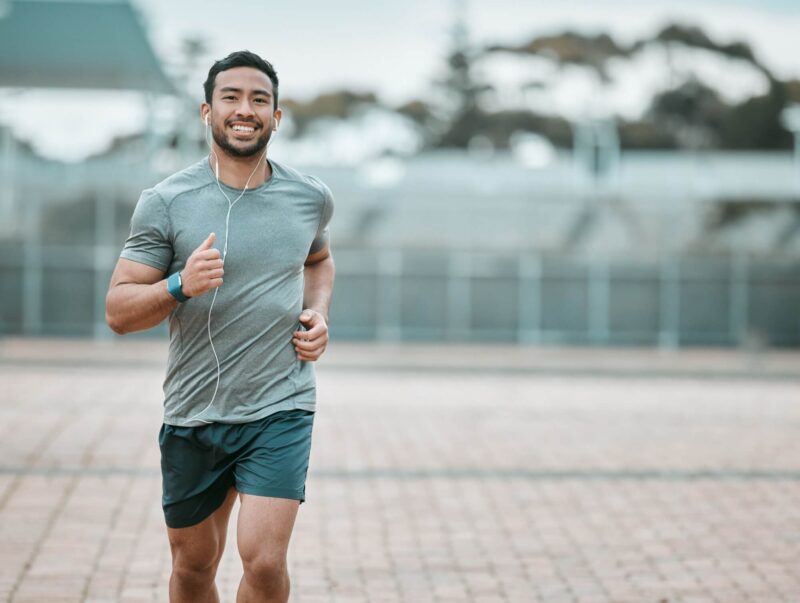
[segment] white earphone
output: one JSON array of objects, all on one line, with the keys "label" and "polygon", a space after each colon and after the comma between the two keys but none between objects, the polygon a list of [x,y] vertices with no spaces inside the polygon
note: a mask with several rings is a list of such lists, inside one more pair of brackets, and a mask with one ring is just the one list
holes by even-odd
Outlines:
[{"label": "white earphone", "polygon": [[[229,227],[231,212],[235,204],[241,200],[248,190],[250,181],[262,163],[266,159],[267,147],[248,178],[242,191],[235,200],[231,200],[220,185],[219,172],[219,158],[214,150],[208,137],[209,121],[209,115],[205,115],[206,133],[205,139],[213,156],[216,160],[215,167],[216,185],[228,204],[228,208],[225,220],[225,227],[224,244],[221,256],[223,263],[226,258],[228,249]],[[205,408],[190,418],[189,421],[197,420],[207,424],[212,422],[205,419],[198,418],[213,406],[219,388],[221,376],[221,364],[213,340],[211,326],[212,311],[220,288],[215,288],[209,308],[207,322],[207,332],[210,346],[216,365],[216,379],[214,391],[211,400]]]}]

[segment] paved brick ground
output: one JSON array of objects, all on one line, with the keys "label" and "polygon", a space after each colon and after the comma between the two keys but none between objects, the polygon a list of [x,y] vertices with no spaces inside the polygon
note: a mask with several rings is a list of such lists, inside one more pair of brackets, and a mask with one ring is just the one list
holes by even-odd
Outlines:
[{"label": "paved brick ground", "polygon": [[[309,482],[290,551],[294,603],[561,602],[594,603],[799,602],[800,591],[800,354],[745,355],[700,351],[665,354],[651,351],[351,346],[334,347],[319,368],[320,398]],[[0,600],[16,602],[165,602],[170,561],[159,504],[160,488],[156,434],[160,425],[160,390],[165,344],[137,341],[109,346],[79,342],[0,341]],[[234,545],[234,523],[218,578],[223,601],[233,601],[241,569]]]}]

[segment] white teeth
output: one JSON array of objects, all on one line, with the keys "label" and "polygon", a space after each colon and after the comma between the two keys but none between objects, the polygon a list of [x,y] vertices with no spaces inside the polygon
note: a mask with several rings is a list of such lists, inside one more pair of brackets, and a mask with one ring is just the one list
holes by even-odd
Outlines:
[{"label": "white teeth", "polygon": [[255,128],[251,127],[244,126],[238,125],[234,125],[232,129],[235,131],[237,131],[249,133],[254,132]]}]

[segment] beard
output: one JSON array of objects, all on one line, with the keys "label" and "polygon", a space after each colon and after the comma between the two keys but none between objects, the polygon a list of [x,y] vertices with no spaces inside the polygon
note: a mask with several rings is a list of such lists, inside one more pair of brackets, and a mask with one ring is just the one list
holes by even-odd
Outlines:
[{"label": "beard", "polygon": [[217,145],[228,155],[241,158],[251,157],[263,151],[270,139],[272,134],[271,128],[267,128],[261,127],[261,135],[254,141],[245,146],[237,146],[236,141],[232,141],[225,135],[225,131],[212,126],[212,136]]}]

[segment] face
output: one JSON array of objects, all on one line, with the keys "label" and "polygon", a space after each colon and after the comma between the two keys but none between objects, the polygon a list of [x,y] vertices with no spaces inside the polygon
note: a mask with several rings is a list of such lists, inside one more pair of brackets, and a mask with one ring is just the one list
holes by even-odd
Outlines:
[{"label": "face", "polygon": [[226,154],[236,157],[250,157],[263,151],[271,136],[276,122],[280,117],[280,110],[273,111],[272,83],[268,76],[259,70],[248,67],[238,67],[221,72],[216,76],[211,105],[203,104],[204,115],[208,115],[214,141]]}]

